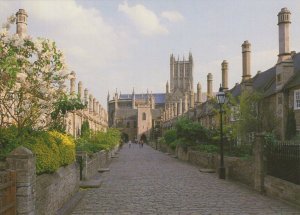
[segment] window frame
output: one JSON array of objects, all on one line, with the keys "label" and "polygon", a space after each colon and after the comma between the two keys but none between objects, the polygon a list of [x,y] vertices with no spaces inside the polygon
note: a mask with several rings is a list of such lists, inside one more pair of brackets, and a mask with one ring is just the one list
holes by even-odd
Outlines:
[{"label": "window frame", "polygon": [[[294,90],[294,110],[299,110],[300,108],[300,89],[296,90]],[[297,106],[297,101],[299,101],[299,103]],[[297,98],[298,95],[298,100]]]}]

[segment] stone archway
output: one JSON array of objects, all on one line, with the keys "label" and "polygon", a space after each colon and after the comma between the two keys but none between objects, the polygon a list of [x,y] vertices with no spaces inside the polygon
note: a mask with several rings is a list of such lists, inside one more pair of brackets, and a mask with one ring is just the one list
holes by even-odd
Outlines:
[{"label": "stone archway", "polygon": [[121,138],[124,143],[128,142],[129,140],[129,135],[128,134],[123,132],[121,135]]},{"label": "stone archway", "polygon": [[142,139],[145,144],[147,141],[147,136],[144,134],[142,134],[140,138],[141,141]]}]

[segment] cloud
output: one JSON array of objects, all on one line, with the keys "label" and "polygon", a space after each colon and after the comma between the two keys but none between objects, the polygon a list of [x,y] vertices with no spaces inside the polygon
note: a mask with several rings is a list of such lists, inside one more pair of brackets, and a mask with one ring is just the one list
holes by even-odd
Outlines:
[{"label": "cloud", "polygon": [[60,49],[65,53],[65,57],[69,67],[77,73],[77,81],[82,80],[84,88],[89,88],[89,91],[99,98],[103,97],[101,102],[104,106],[105,96],[113,75],[113,73],[108,74],[108,70],[115,68],[115,62],[126,59],[129,54],[128,47],[132,44],[132,40],[124,31],[120,30],[117,26],[113,26],[106,22],[99,10],[92,8],[85,8],[73,0],[65,1],[0,1],[0,8],[6,8],[0,15],[0,23],[3,23],[10,14],[16,13],[19,8],[25,9],[28,14],[28,34],[34,37],[42,37],[49,38],[55,41]]},{"label": "cloud", "polygon": [[123,3],[118,6],[118,10],[126,14],[135,25],[140,32],[140,33],[148,36],[157,35],[163,35],[168,34],[168,30],[163,26],[160,23],[160,21],[157,15],[152,11],[146,8],[144,5],[138,4],[134,6],[130,7],[126,1],[123,2]]},{"label": "cloud", "polygon": [[161,13],[161,17],[165,18],[171,22],[179,22],[184,20],[184,19],[183,15],[176,11],[165,11]]}]

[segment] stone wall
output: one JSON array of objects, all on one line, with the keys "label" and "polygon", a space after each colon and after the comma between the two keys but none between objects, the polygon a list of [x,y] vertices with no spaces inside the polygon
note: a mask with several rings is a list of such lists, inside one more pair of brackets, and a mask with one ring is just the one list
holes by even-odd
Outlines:
[{"label": "stone wall", "polygon": [[297,185],[281,179],[266,175],[264,179],[264,188],[267,195],[285,200],[293,203],[297,205],[300,205],[300,185]]},{"label": "stone wall", "polygon": [[89,179],[97,173],[99,168],[103,167],[107,164],[108,158],[109,156],[107,151],[106,153],[103,149],[102,151],[89,155],[86,153],[80,153],[80,157],[81,156],[83,160],[82,179],[85,180]]},{"label": "stone wall", "polygon": [[216,159],[216,155],[211,153],[206,153],[198,151],[189,151],[188,153],[189,161],[193,164],[194,164],[203,168],[208,168],[215,169],[216,167],[215,161]]},{"label": "stone wall", "polygon": [[99,152],[89,155],[87,153],[83,152],[84,153],[79,153],[78,156],[81,156],[83,160],[83,164],[82,177],[83,180],[87,180],[91,178],[97,173],[99,169],[104,167],[108,165],[108,164],[119,148],[119,146],[116,146],[115,148],[108,152],[107,152],[103,150]]},{"label": "stone wall", "polygon": [[[80,171],[79,165],[75,162],[67,166],[59,168],[57,171],[51,174],[43,174],[39,176],[36,176],[36,164],[35,155],[25,147],[21,146],[12,151],[6,159],[7,163],[2,162],[1,169],[7,168],[16,171],[17,176],[16,183],[17,205],[17,214],[32,215],[36,214],[40,215],[47,214],[47,215],[56,214],[57,210],[62,207],[65,202],[74,194],[78,191],[80,179],[79,175]],[[108,152],[102,151],[94,154],[92,158],[88,158],[90,162],[87,162],[85,167],[88,173],[86,179],[92,177],[98,170],[101,167],[108,164],[117,151],[119,146]]]},{"label": "stone wall", "polygon": [[55,214],[58,209],[62,207],[65,202],[74,194],[78,191],[79,185],[79,171],[78,164],[74,163],[64,167],[59,168],[55,173],[49,174],[44,174],[37,176],[36,181],[36,202],[35,204],[36,214],[42,215],[45,214]]},{"label": "stone wall", "polygon": [[[250,186],[254,186],[254,169],[253,160],[244,160],[240,158],[236,157],[226,157],[225,155],[224,159],[226,170],[226,178],[239,181]],[[188,151],[188,161],[202,168],[207,168],[214,169],[218,172],[219,162],[219,156],[216,154],[202,152],[196,151]]]},{"label": "stone wall", "polygon": [[240,158],[236,157],[225,157],[225,167],[227,168],[227,172],[226,173],[228,178],[234,180],[241,182],[252,187],[254,186],[254,164],[253,160],[244,160]]},{"label": "stone wall", "polygon": [[189,160],[188,155],[188,149],[183,148],[177,145],[176,150],[176,155],[178,158],[179,159],[184,161],[188,161]]}]

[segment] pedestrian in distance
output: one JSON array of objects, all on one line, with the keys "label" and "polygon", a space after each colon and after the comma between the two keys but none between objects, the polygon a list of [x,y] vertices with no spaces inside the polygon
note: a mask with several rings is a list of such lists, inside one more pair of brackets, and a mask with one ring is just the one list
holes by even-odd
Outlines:
[{"label": "pedestrian in distance", "polygon": [[141,146],[143,149],[143,144],[144,144],[143,140],[141,140]]},{"label": "pedestrian in distance", "polygon": [[130,149],[131,147],[131,141],[130,139],[128,143],[129,147]]}]

